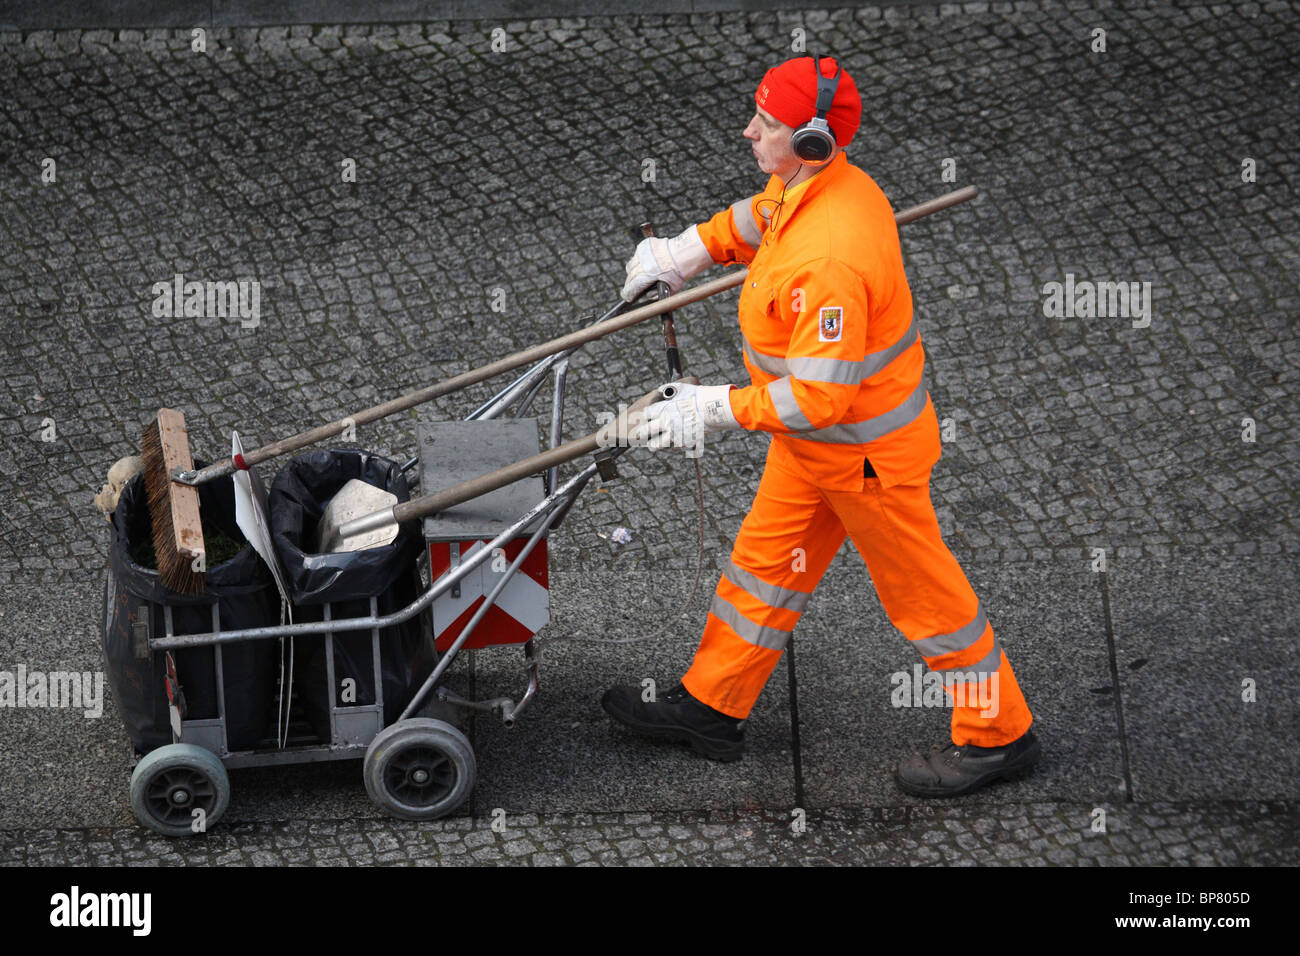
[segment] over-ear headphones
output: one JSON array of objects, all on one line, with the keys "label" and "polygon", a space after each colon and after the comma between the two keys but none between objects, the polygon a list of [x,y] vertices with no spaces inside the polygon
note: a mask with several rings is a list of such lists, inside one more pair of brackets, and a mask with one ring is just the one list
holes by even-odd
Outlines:
[{"label": "over-ear headphones", "polygon": [[834,153],[836,140],[826,118],[832,106],[842,68],[837,60],[835,75],[828,78],[821,74],[819,56],[814,54],[814,69],[817,81],[817,88],[815,105],[816,115],[792,133],[790,143],[794,155],[805,164],[814,167],[823,165],[829,161]]}]

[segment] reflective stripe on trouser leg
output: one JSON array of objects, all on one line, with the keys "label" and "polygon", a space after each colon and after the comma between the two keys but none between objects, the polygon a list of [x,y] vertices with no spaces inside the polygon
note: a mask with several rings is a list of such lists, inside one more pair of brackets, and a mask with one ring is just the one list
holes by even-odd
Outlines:
[{"label": "reflective stripe on trouser leg", "polygon": [[[1033,720],[1009,664],[962,569],[944,543],[930,498],[928,475],[918,481],[882,489],[879,480],[868,479],[862,494],[830,492],[825,493],[866,563],[883,607],[891,620],[934,670],[959,680],[961,693],[953,702],[952,730],[954,744],[998,747],[1020,737]],[[977,679],[974,687],[965,687],[966,673],[997,672],[996,685]],[[990,706],[980,706],[981,693]]]},{"label": "reflective stripe on trouser leg", "polygon": [[813,484],[774,463],[770,455],[753,502],[737,536],[730,562],[724,567],[692,665],[681,680],[693,697],[724,713],[737,718],[747,718],[777,662],[812,592],[844,540],[844,527]]},{"label": "reflective stripe on trouser leg", "polygon": [[[931,669],[943,677],[946,694],[953,700],[952,741],[960,745],[999,746],[1018,738],[1027,728],[1031,718],[1009,662],[984,614],[980,605],[976,614],[968,624],[954,632],[913,640],[912,645],[922,656]],[[1000,728],[998,721],[1005,700],[1017,709],[1006,728]]]}]

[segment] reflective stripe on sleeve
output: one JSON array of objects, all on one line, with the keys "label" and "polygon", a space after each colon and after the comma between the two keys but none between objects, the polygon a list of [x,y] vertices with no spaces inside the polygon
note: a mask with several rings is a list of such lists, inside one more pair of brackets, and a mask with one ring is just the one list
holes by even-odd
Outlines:
[{"label": "reflective stripe on sleeve", "polygon": [[882,350],[873,353],[869,353],[861,364],[861,378],[866,379],[878,373],[903,352],[918,340],[919,334],[914,319],[909,322],[908,328],[894,344]]},{"label": "reflective stripe on sleeve", "polygon": [[926,407],[927,393],[923,380],[906,400],[890,411],[857,423],[841,423],[810,432],[793,433],[789,437],[802,440],[851,444],[861,444],[873,441],[915,420]]},{"label": "reflective stripe on sleeve", "polygon": [[867,355],[862,361],[854,361],[817,357],[799,357],[783,358],[762,353],[745,339],[744,350],[751,363],[767,373],[779,376],[790,375],[797,379],[832,384],[856,384],[878,373],[918,340],[919,334],[914,319],[902,336],[889,347]]},{"label": "reflective stripe on sleeve", "polygon": [[732,217],[739,234],[744,241],[756,249],[761,245],[762,235],[754,220],[751,208],[752,197],[734,202],[731,207]]},{"label": "reflective stripe on sleeve", "polygon": [[775,409],[783,425],[791,430],[804,432],[813,430],[814,426],[808,419],[800,407],[793,393],[791,379],[788,375],[770,383],[766,387]]},{"label": "reflective stripe on sleeve", "polygon": [[760,352],[751,345],[746,338],[743,342],[743,349],[746,356],[753,365],[766,373],[778,376],[790,375],[790,371],[785,359]]},{"label": "reflective stripe on sleeve", "polygon": [[789,374],[798,379],[833,384],[858,384],[862,379],[860,362],[826,358],[798,357],[785,359]]}]

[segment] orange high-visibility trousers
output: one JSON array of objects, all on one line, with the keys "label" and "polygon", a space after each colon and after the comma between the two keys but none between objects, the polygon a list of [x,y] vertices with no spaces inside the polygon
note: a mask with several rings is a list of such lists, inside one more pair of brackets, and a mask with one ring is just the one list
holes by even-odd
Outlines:
[{"label": "orange high-visibility trousers", "polygon": [[774,668],[813,591],[848,534],[864,560],[885,612],[932,670],[971,684],[945,680],[945,689],[953,699],[951,726],[953,743],[996,748],[1022,737],[1033,720],[1010,666],[961,567],[943,541],[930,496],[928,472],[915,481],[882,488],[879,479],[867,478],[862,492],[837,492],[820,489],[801,474],[796,461],[780,440],[773,440],[753,504],[744,520],[712,602],[702,640],[682,683],[695,698],[730,716],[746,719]]}]

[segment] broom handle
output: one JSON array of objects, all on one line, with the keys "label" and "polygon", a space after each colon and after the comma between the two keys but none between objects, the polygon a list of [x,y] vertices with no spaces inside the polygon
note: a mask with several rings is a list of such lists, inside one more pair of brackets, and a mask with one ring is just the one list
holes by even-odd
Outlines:
[{"label": "broom handle", "polygon": [[[556,353],[580,346],[658,315],[693,303],[741,284],[747,273],[747,269],[740,269],[581,330],[576,331],[367,409],[352,415],[261,447],[243,455],[243,464],[250,466],[335,436],[347,428],[367,424]],[[200,484],[232,473],[235,465],[230,458],[196,471],[174,475],[173,479],[185,484]]]},{"label": "broom handle", "polygon": [[[244,453],[244,466],[251,466],[338,435],[346,429],[370,423],[556,353],[580,346],[653,317],[669,312],[742,284],[749,270],[742,268],[581,330],[576,331],[359,412]],[[973,198],[977,192],[972,185],[932,199],[896,214],[896,223],[902,225]],[[197,470],[172,475],[174,480],[191,486],[231,474],[236,466],[230,458]]]}]

